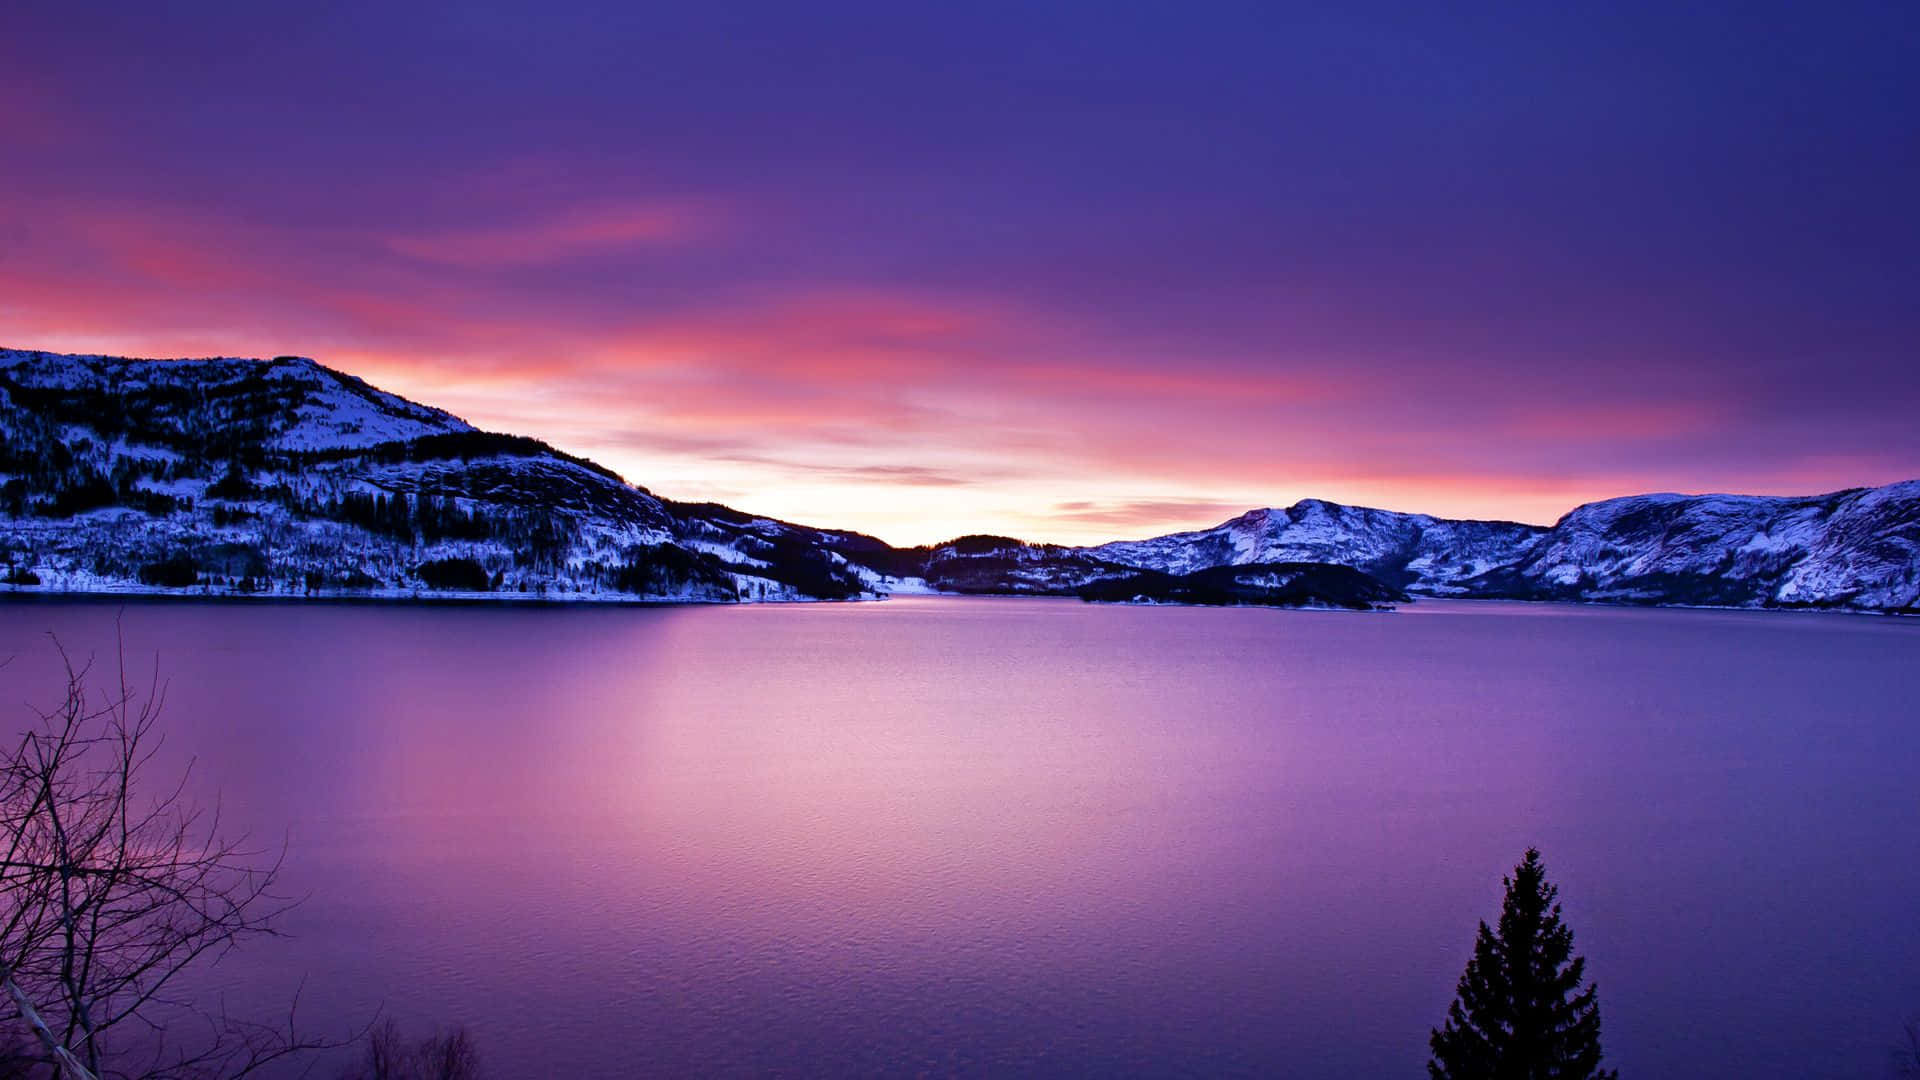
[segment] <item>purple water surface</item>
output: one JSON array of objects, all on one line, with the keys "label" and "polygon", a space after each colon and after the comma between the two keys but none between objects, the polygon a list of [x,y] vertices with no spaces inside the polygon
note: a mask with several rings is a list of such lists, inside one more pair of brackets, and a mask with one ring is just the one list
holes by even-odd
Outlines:
[{"label": "purple water surface", "polygon": [[980,1073],[1418,1076],[1476,928],[1497,911],[1501,878],[1529,843],[1541,846],[1601,995],[1607,1058],[1630,1076],[1884,1076],[1920,988],[1920,620],[1423,602],[1393,615],[1091,606],[1072,601],[925,598],[856,605],[587,609],[163,603],[0,604],[0,690],[11,710],[52,699],[55,660],[44,633],[105,658],[119,623],[128,656],[168,677],[169,759],[192,752],[203,793],[219,792],[227,819],[289,846],[287,886],[309,897],[287,924],[293,937],[249,947],[195,985],[264,1012],[302,982],[305,1021],[342,1030],[383,1009],[411,1027],[469,1024],[494,1077]]}]

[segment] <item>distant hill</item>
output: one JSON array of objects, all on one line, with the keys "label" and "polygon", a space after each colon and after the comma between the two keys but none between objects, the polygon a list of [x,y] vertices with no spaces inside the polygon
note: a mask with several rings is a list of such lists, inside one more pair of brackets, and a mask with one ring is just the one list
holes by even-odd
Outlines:
[{"label": "distant hill", "polygon": [[1210,529],[1080,548],[977,535],[917,548],[894,548],[872,537],[767,519],[715,504],[666,500],[600,466],[526,437],[482,432],[451,414],[389,394],[305,358],[154,360],[0,351],[0,591],[722,602],[875,598],[896,591],[1075,596],[1108,600],[1379,606],[1401,595],[1912,612],[1920,608],[1920,481],[1806,497],[1643,495],[1582,505],[1551,527],[1439,518],[1308,500],[1283,509],[1256,509]]},{"label": "distant hill", "polygon": [[1463,593],[1467,581],[1516,561],[1550,530],[1511,522],[1451,520],[1344,505],[1318,500],[1305,500],[1284,509],[1256,509],[1213,528],[1140,541],[1110,543],[1088,549],[1096,558],[1178,574],[1213,566],[1284,562],[1319,562],[1355,567],[1391,584],[1434,594]]},{"label": "distant hill", "polygon": [[1114,563],[1179,574],[1210,566],[1306,561],[1349,565],[1415,594],[1483,598],[1775,608],[1807,607],[1910,612],[1920,608],[1920,480],[1806,497],[1655,494],[1608,500],[1579,506],[1550,528],[1502,522],[1448,520],[1307,500],[1284,509],[1257,509],[1209,530],[1090,547],[1076,554]]}]

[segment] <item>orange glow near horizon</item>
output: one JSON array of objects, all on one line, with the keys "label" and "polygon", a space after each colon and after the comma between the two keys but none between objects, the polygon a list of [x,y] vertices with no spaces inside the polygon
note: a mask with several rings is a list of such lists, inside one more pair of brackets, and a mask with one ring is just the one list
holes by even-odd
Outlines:
[{"label": "orange glow near horizon", "polygon": [[[1352,453],[1360,438],[1315,452],[1309,439],[1275,439],[1272,457],[1258,456],[1257,412],[1273,400],[1314,403],[1337,396],[1338,387],[1197,372],[1190,383],[1166,371],[1105,372],[1062,364],[1005,367],[984,378],[937,357],[926,363],[872,345],[878,339],[976,323],[830,304],[741,319],[760,334],[691,325],[624,337],[625,344],[579,343],[578,354],[605,357],[594,365],[501,354],[464,360],[348,348],[314,358],[411,399],[447,409],[482,428],[530,435],[604,464],[667,498],[720,502],[783,520],[867,532],[902,546],[982,532],[1084,545],[1208,527],[1253,508],[1315,498],[1448,517],[1495,518],[1547,524],[1582,501],[1672,487],[1657,474],[1581,475],[1457,469],[1398,470]],[[5,344],[53,351],[145,356],[274,354],[287,350],[246,349],[240,332],[201,332],[167,336],[65,332],[51,326]],[[1565,410],[1556,420],[1525,412],[1506,422],[1512,439],[1543,438],[1573,423],[1605,438],[1649,438],[1690,431],[1712,420],[1711,411]],[[1874,475],[1872,459],[1841,458],[1743,485],[1743,490],[1794,494],[1837,485],[1828,475]],[[1110,423],[1071,412],[1076,400],[1097,396]],[[808,328],[798,341],[813,352],[788,353],[783,329],[796,322]],[[831,349],[839,333],[862,339],[843,354]],[[1402,450],[1390,431],[1373,452]]]},{"label": "orange glow near horizon", "polygon": [[1152,338],[1000,292],[870,284],[798,285],[686,296],[643,310],[572,288],[573,275],[619,260],[687,259],[752,241],[754,217],[740,206],[600,202],[505,224],[401,230],[251,224],[231,217],[41,197],[19,258],[0,261],[0,344],[42,350],[154,356],[302,354],[492,430],[530,435],[602,463],[658,493],[914,544],[980,531],[1072,544],[1206,528],[1247,510],[1311,497],[1442,516],[1550,522],[1583,501],[1653,490],[1799,493],[1906,479],[1920,469],[1872,421],[1800,430],[1794,396],[1758,405],[1729,396],[1721,376],[1671,366],[1650,398],[1644,370],[1434,361],[1420,352],[1328,346],[1310,326],[1276,325],[1254,346]]},{"label": "orange glow near horizon", "polygon": [[[1552,383],[1489,395],[1456,374],[1364,358],[1257,365],[1217,356],[1167,362],[1160,350],[1000,298],[877,287],[796,289],[632,317],[516,289],[499,271],[565,267],[619,249],[697,242],[696,219],[657,210],[586,210],[521,227],[382,236],[249,227],[216,218],[149,217],[119,208],[50,206],[41,226],[51,242],[44,262],[0,264],[0,345],[139,356],[304,354],[489,429],[530,435],[602,463],[658,493],[914,544],[980,531],[1062,543],[1090,543],[1208,527],[1247,510],[1311,497],[1435,515],[1549,523],[1580,502],[1649,490],[1714,488],[1786,493],[1904,479],[1897,459],[1853,450],[1757,467],[1724,460],[1675,469],[1662,458],[1736,433],[1741,419],[1709,394],[1653,403],[1629,398],[1551,401]],[[293,257],[293,249],[329,251],[327,259]]]}]

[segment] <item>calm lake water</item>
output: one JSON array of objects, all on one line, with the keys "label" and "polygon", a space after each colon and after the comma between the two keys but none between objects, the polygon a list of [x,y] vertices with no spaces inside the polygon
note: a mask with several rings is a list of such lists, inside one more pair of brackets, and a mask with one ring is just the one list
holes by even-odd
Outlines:
[{"label": "calm lake water", "polygon": [[170,753],[192,752],[230,820],[290,844],[288,887],[309,897],[279,940],[228,958],[213,978],[234,1009],[279,1001],[304,977],[305,1020],[342,1030],[383,1009],[409,1025],[470,1024],[494,1077],[1009,1073],[1344,1076],[1418,1076],[1480,919],[1497,913],[1501,874],[1537,843],[1600,989],[1608,1060],[1630,1077],[1881,1077],[1920,1000],[1920,620],[1423,602],[1393,615],[1087,606],[1076,601],[907,598],[861,605],[534,610],[327,605],[16,603],[0,605],[0,683],[10,710],[53,700],[52,630],[72,651],[110,653],[118,616],[129,657],[165,672]]}]

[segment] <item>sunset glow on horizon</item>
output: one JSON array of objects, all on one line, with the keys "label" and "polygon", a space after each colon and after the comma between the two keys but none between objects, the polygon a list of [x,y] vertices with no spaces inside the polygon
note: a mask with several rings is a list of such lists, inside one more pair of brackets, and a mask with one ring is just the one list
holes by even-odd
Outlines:
[{"label": "sunset glow on horizon", "polygon": [[1891,3],[1827,18],[1785,3],[1665,12],[1659,36],[1612,11],[1225,6],[1201,14],[1166,9],[741,5],[722,12],[480,5],[429,13],[355,5],[279,11],[244,5],[134,6],[81,19],[53,4],[25,3],[0,15],[0,347],[145,356],[301,354],[489,429],[530,435],[609,466],[656,493],[919,544],[973,531],[1086,543],[1210,526],[1246,510],[1311,497],[1434,514],[1549,523],[1579,502],[1646,491],[1809,493],[1920,477],[1920,232],[1915,19]]}]

